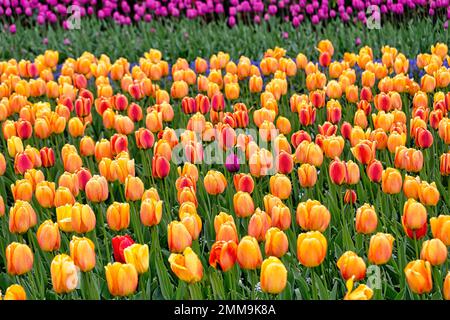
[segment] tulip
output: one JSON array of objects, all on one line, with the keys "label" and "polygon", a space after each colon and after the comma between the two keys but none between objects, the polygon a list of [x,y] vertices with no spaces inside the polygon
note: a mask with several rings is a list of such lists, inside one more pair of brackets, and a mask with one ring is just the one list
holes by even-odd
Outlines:
[{"label": "tulip", "polygon": [[286,176],[282,174],[277,174],[275,175],[270,177],[270,182],[269,180],[271,194],[275,195],[281,199],[285,199],[289,198],[290,194],[291,194],[292,186],[290,179]]},{"label": "tulip", "polygon": [[78,276],[78,271],[72,259],[68,255],[64,254],[56,255],[52,261],[50,270],[53,288],[54,291],[59,294],[71,292],[77,288],[79,279]]},{"label": "tulip", "polygon": [[83,156],[93,156],[95,153],[95,144],[94,140],[90,137],[89,136],[85,136],[80,140],[80,144],[79,146],[80,150],[80,154]]},{"label": "tulip", "polygon": [[5,205],[3,197],[0,194],[0,218],[4,216],[5,212]]},{"label": "tulip", "polygon": [[172,253],[169,257],[169,262],[171,269],[180,280],[190,283],[194,283],[201,280],[203,276],[203,267],[201,262],[197,255],[190,247],[186,247],[182,254],[178,254]]},{"label": "tulip", "polygon": [[254,188],[254,182],[252,177],[248,174],[242,173],[238,173],[233,176],[233,181],[236,191],[240,191],[250,193],[252,193]]},{"label": "tulip", "polygon": [[133,244],[124,249],[124,254],[126,263],[129,264],[134,265],[138,274],[142,274],[148,271],[149,267],[149,250],[148,245],[144,244],[145,245],[137,244]]},{"label": "tulip", "polygon": [[358,233],[366,234],[370,234],[376,231],[377,226],[378,222],[377,214],[376,214],[374,206],[372,206],[366,203],[361,207],[357,209],[356,216],[355,228]]},{"label": "tulip", "polygon": [[323,161],[323,152],[319,146],[312,142],[308,142],[307,140],[303,140],[298,146],[295,151],[294,162],[299,163],[307,163],[315,166],[320,167]]},{"label": "tulip", "polygon": [[109,228],[114,231],[119,231],[128,228],[130,220],[130,207],[129,203],[125,203],[113,202],[108,208],[106,212],[106,217]]},{"label": "tulip", "polygon": [[400,146],[396,148],[395,154],[395,158],[394,162],[396,168],[403,169],[407,171],[414,172],[418,172],[422,169],[423,165],[423,155],[420,150],[416,150],[411,148],[409,149],[403,146]]},{"label": "tulip", "polygon": [[420,200],[421,203],[427,206],[436,206],[439,200],[440,196],[440,194],[436,186],[436,185],[435,181],[430,184],[427,184],[429,183],[423,181],[420,185],[418,191],[418,196]]},{"label": "tulip", "polygon": [[407,175],[405,175],[405,177],[403,185],[403,191],[405,195],[408,199],[412,198],[416,200],[419,198],[419,192],[420,186],[421,180],[420,182],[420,177],[414,177]]},{"label": "tulip", "polygon": [[377,233],[371,237],[369,246],[368,259],[372,264],[381,265],[387,263],[391,259],[394,240],[394,238],[391,234],[381,233]]},{"label": "tulip", "polygon": [[109,291],[113,296],[127,296],[132,294],[136,291],[138,284],[138,274],[136,268],[131,264],[124,264],[117,262],[109,263],[105,266],[106,278]]},{"label": "tulip", "polygon": [[7,272],[11,275],[22,275],[32,270],[34,259],[33,254],[30,248],[26,244],[22,244],[17,242],[12,242],[6,247],[6,251],[5,255],[6,259],[6,266]]},{"label": "tulip", "polygon": [[33,187],[31,183],[26,179],[22,179],[20,180],[16,180],[15,184],[11,184],[11,193],[12,191],[14,201],[19,200],[30,202],[32,198],[33,194]]},{"label": "tulip", "polygon": [[346,162],[340,160],[337,158],[330,163],[329,171],[329,175],[333,183],[340,185],[344,183],[351,184],[355,184],[359,182],[360,178],[360,174],[358,165],[350,160]]},{"label": "tulip", "polygon": [[301,202],[297,207],[296,214],[296,218],[297,222],[304,230],[313,231],[317,231],[324,232],[327,228],[329,224],[331,217],[330,213],[326,207],[322,205],[319,201],[309,199],[305,202]]},{"label": "tulip", "polygon": [[297,258],[301,264],[307,267],[315,267],[320,265],[324,260],[326,256],[327,248],[327,241],[323,234],[318,231],[308,231],[310,232],[300,234],[297,239]]},{"label": "tulip", "polygon": [[248,269],[252,270],[260,267],[262,262],[262,255],[259,247],[258,242],[254,237],[250,236],[245,236],[240,240],[237,250],[237,260],[239,264],[242,269]]},{"label": "tulip", "polygon": [[65,173],[61,174],[58,180],[58,185],[61,187],[65,187],[69,189],[69,190],[75,197],[78,196],[80,187],[79,184],[78,177],[75,173],[63,172]]},{"label": "tulip", "polygon": [[420,203],[413,199],[409,199],[404,205],[402,219],[402,224],[405,231],[409,237],[415,239],[419,239],[426,234],[427,226],[427,212],[424,206]]},{"label": "tulip", "polygon": [[276,164],[277,172],[283,174],[288,174],[292,171],[293,167],[293,158],[290,154],[283,150],[281,150],[281,151],[276,158]]},{"label": "tulip", "polygon": [[272,227],[266,232],[265,239],[265,252],[266,256],[274,256],[280,258],[288,251],[288,239],[285,233],[276,227]]},{"label": "tulip", "polygon": [[257,208],[255,212],[251,217],[248,227],[248,234],[253,237],[257,239],[258,241],[262,241],[265,239],[265,235],[267,231],[271,226],[272,224],[270,216],[264,211],[263,211],[258,208]]},{"label": "tulip", "polygon": [[156,154],[153,156],[152,163],[152,173],[153,177],[162,179],[169,175],[170,169],[170,165],[169,161],[166,157]]},{"label": "tulip", "polygon": [[135,201],[140,200],[144,192],[144,185],[142,181],[139,177],[134,177],[129,175],[126,179],[125,182],[125,198],[129,201]]},{"label": "tulip", "polygon": [[373,290],[369,287],[364,284],[360,284],[354,291],[353,288],[354,282],[353,278],[351,278],[346,281],[347,292],[344,298],[344,300],[369,300],[372,298],[373,294]]},{"label": "tulip", "polygon": [[239,191],[234,195],[233,200],[234,210],[237,216],[240,217],[247,217],[253,214],[255,210],[253,200],[250,194],[246,192]]},{"label": "tulip", "polygon": [[276,257],[269,257],[262,262],[261,271],[260,282],[262,291],[273,294],[277,294],[282,292],[286,286],[287,280],[287,272],[286,268],[282,262]]},{"label": "tulip", "polygon": [[358,281],[364,278],[366,273],[366,265],[363,259],[355,253],[351,251],[347,251],[337,260],[337,265],[344,280],[347,280],[352,278],[357,281]]},{"label": "tulip", "polygon": [[92,270],[95,266],[96,259],[94,242],[87,238],[81,238],[74,236],[70,242],[70,256],[73,261],[75,265],[79,267],[82,272],[88,272]]},{"label": "tulip", "polygon": [[24,151],[24,149],[22,141],[19,137],[15,136],[13,136],[7,139],[7,147],[9,156],[13,158],[18,154]]},{"label": "tulip", "polygon": [[234,265],[236,261],[237,257],[237,246],[236,242],[232,241],[217,241],[212,245],[209,259],[209,263],[213,268],[217,268],[218,265],[222,271],[225,272],[231,269]]},{"label": "tulip", "polygon": [[86,184],[85,188],[86,196],[89,201],[96,202],[102,202],[107,200],[109,195],[108,187],[108,183],[104,177],[98,175],[94,175]]},{"label": "tulip", "polygon": [[[26,293],[24,289],[21,285],[15,284],[12,285],[7,288],[7,289],[3,298],[3,300],[26,300]],[[2,298],[0,294],[0,296],[0,301]]]},{"label": "tulip", "polygon": [[186,228],[190,234],[192,238],[192,240],[197,240],[201,231],[202,227],[202,222],[200,217],[197,213],[181,212],[180,213],[180,220],[181,222]]},{"label": "tulip", "polygon": [[448,215],[440,215],[437,217],[432,217],[430,220],[430,224],[432,233],[434,238],[437,238],[441,240],[446,246],[450,246],[450,216]]},{"label": "tulip", "polygon": [[91,231],[95,229],[96,223],[96,217],[92,209],[89,205],[83,205],[75,202],[71,209],[70,222],[71,220],[71,230],[78,233],[86,233]]},{"label": "tulip", "polygon": [[55,192],[54,199],[54,203],[55,207],[59,207],[68,204],[73,204],[75,203],[75,199],[73,195],[69,189],[65,187],[60,186]]},{"label": "tulip", "polygon": [[113,238],[112,237],[112,242],[114,258],[115,261],[121,263],[125,263],[125,259],[124,252],[125,249],[133,244],[134,244],[134,240],[128,235],[123,235],[125,236],[117,236]]},{"label": "tulip", "polygon": [[446,245],[439,239],[430,239],[432,240],[427,240],[423,242],[421,251],[420,256],[421,259],[429,262],[433,266],[437,266],[441,265],[446,262],[448,253]]},{"label": "tulip", "polygon": [[289,229],[291,222],[291,213],[289,207],[284,204],[283,204],[280,199],[280,203],[278,203],[272,207],[271,206],[271,211],[269,212],[268,213],[272,220],[272,226],[280,228],[281,230],[285,230]]},{"label": "tulip", "polygon": [[59,230],[58,223],[55,223],[50,220],[45,220],[39,227],[36,236],[40,249],[48,252],[52,251],[60,249],[60,242],[61,242]]},{"label": "tulip", "polygon": [[27,202],[21,200],[17,200],[11,208],[9,215],[9,231],[12,233],[17,233],[21,234],[27,232],[31,228],[35,226],[37,222],[37,217],[35,212],[31,205]]},{"label": "tulip", "polygon": [[192,245],[192,237],[188,230],[184,224],[178,221],[172,221],[168,226],[168,237],[167,235],[169,250],[172,252],[183,252],[184,249]]},{"label": "tulip", "polygon": [[375,159],[375,157],[376,143],[372,142],[368,140],[362,140],[356,144],[353,148],[351,148],[352,153],[358,161],[364,165],[368,165],[371,161]]},{"label": "tulip", "polygon": [[44,181],[37,184],[36,187],[35,195],[37,200],[41,206],[41,207],[46,208],[50,208],[54,206],[55,190],[55,183],[51,182]]},{"label": "tulip", "polygon": [[397,169],[391,168],[386,168],[382,173],[382,190],[384,193],[391,194],[396,194],[400,192],[402,187],[402,177],[400,173]]},{"label": "tulip", "polygon": [[443,295],[445,300],[450,300],[450,271],[445,278],[443,288]]},{"label": "tulip", "polygon": [[404,270],[407,282],[409,287],[412,292],[417,294],[428,293],[432,290],[433,285],[431,271],[431,265],[428,261],[420,260],[416,260],[408,263]]},{"label": "tulip", "polygon": [[204,186],[206,190],[207,193],[211,195],[215,195],[223,193],[227,185],[227,182],[224,176],[221,172],[213,170],[209,170],[204,179]]},{"label": "tulip", "polygon": [[313,187],[315,184],[317,180],[317,171],[315,167],[309,164],[302,164],[298,169],[298,176],[300,185],[304,188]]},{"label": "tulip", "polygon": [[322,148],[325,154],[328,158],[333,159],[336,157],[338,157],[342,154],[344,146],[345,141],[344,140],[341,136],[333,136],[335,135],[325,137],[322,139],[318,138],[320,137],[319,134],[316,138],[316,143],[317,143],[322,146]]}]

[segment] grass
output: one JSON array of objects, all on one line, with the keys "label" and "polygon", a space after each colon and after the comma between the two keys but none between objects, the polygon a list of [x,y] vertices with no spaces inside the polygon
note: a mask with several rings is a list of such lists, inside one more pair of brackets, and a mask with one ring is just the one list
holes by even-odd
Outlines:
[{"label": "grass", "polygon": [[[198,56],[207,57],[221,50],[229,53],[234,60],[243,55],[255,60],[260,59],[264,51],[275,46],[280,46],[286,49],[290,57],[295,57],[300,51],[310,56],[315,53],[314,46],[319,40],[327,38],[333,42],[339,59],[345,51],[357,51],[362,45],[370,45],[377,56],[381,47],[385,45],[394,46],[401,52],[410,57],[420,52],[429,51],[430,46],[438,42],[448,43],[450,39],[448,31],[443,28],[442,19],[423,16],[414,16],[396,22],[394,18],[382,22],[380,30],[368,29],[361,24],[344,24],[338,20],[315,26],[304,23],[297,30],[290,24],[274,20],[258,25],[239,24],[231,30],[224,21],[208,23],[187,20],[144,23],[128,26],[120,26],[104,21],[92,19],[83,19],[79,30],[64,30],[60,27],[46,26],[23,27],[18,23],[16,35],[6,32],[0,33],[0,40],[3,45],[0,58],[31,59],[46,49],[54,49],[60,51],[62,58],[78,56],[85,51],[90,51],[96,55],[107,54],[112,60],[122,57],[135,61],[151,48],[160,49],[164,54],[164,58],[170,62],[181,56],[191,61]],[[355,41],[359,37],[362,44],[358,46]],[[48,39],[48,45],[43,44],[44,37]],[[65,38],[71,42],[67,46],[64,42]],[[284,31],[288,34],[288,38],[283,38]]]}]

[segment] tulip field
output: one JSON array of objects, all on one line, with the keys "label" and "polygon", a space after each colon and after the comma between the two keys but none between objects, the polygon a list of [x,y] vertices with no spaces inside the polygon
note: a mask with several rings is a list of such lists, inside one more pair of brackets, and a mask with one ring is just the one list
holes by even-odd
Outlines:
[{"label": "tulip field", "polygon": [[[360,27],[351,26],[355,34],[347,38],[344,26],[354,14],[338,11],[341,20],[317,30],[321,14],[308,13],[302,35],[294,30],[304,18],[291,9],[286,23],[269,21],[259,27],[244,26],[227,16],[225,24],[204,24],[204,32],[177,29],[170,43],[170,31],[154,19],[164,15],[164,6],[153,6],[152,0],[135,8],[134,20],[148,20],[153,29],[141,36],[143,25],[133,25],[132,14],[116,15],[87,1],[84,10],[102,20],[112,15],[115,22],[88,20],[89,30],[100,30],[109,23],[111,28],[83,41],[83,29],[71,33],[58,26],[48,30],[45,37],[22,21],[27,11],[14,11],[20,22],[0,37],[9,46],[0,55],[0,300],[275,300],[450,300],[450,117],[450,60],[447,32],[438,31],[425,16],[417,29],[400,30],[396,42],[386,34],[366,36]],[[251,12],[251,21],[278,14],[283,9],[253,5],[248,11],[242,1],[229,1],[240,11]],[[184,14],[190,19],[200,19],[223,11],[208,11],[206,6]],[[40,26],[65,19],[40,13],[33,17]],[[167,6],[171,20],[186,8]],[[183,21],[180,26],[201,26],[198,21]],[[449,5],[441,0],[432,10],[441,10]],[[398,7],[387,6],[385,15],[398,12]],[[266,45],[262,28],[270,28]],[[29,8],[42,8],[33,1]],[[410,46],[392,45],[410,41]],[[123,30],[122,38],[112,38]],[[414,34],[425,41],[414,41]]]}]

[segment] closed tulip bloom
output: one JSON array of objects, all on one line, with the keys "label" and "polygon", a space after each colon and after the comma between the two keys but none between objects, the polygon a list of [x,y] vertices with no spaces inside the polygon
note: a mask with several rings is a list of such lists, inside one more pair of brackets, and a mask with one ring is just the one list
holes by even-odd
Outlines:
[{"label": "closed tulip bloom", "polygon": [[377,233],[371,237],[370,242],[368,256],[368,260],[372,263],[378,265],[386,264],[390,260],[392,256],[392,252],[393,248],[394,238],[391,234],[381,233]]},{"label": "closed tulip bloom", "polygon": [[20,138],[16,136],[13,136],[7,139],[7,143],[8,155],[9,153],[10,157],[14,157],[19,153],[23,152],[24,150],[23,144],[21,139]]},{"label": "closed tulip bloom", "polygon": [[20,180],[16,180],[15,184],[11,184],[11,190],[13,197],[14,201],[20,200],[30,202],[32,198],[33,194],[33,185],[26,179],[22,179]]},{"label": "closed tulip bloom", "polygon": [[95,266],[96,261],[95,248],[94,243],[90,239],[86,238],[81,238],[74,236],[70,242],[70,255],[72,260],[74,261],[75,265],[79,267],[81,271],[86,272],[91,271]]},{"label": "closed tulip bloom", "polygon": [[0,194],[0,218],[4,216],[5,212],[5,205],[3,197]]},{"label": "closed tulip bloom", "polygon": [[2,155],[4,154],[0,154],[0,176],[3,176],[6,170],[6,160],[4,156]]},{"label": "closed tulip bloom", "polygon": [[434,238],[437,238],[441,240],[446,246],[450,246],[450,216],[448,215],[440,215],[437,217],[432,217],[430,220],[431,230]]},{"label": "closed tulip bloom", "polygon": [[283,263],[276,257],[273,256],[266,259],[262,262],[260,279],[261,287],[262,291],[273,294],[279,294],[285,289],[287,281],[287,270]]},{"label": "closed tulip bloom", "polygon": [[78,273],[77,268],[72,260],[67,254],[61,254],[56,256],[52,261],[50,270],[51,272],[51,277],[54,291],[59,294],[71,292],[71,291],[75,290],[78,285]]},{"label": "closed tulip bloom", "polygon": [[293,167],[293,159],[292,155],[283,150],[281,150],[281,151],[276,158],[276,164],[277,172],[283,174],[288,174],[292,171]]},{"label": "closed tulip bloom", "polygon": [[317,143],[323,147],[322,148],[325,154],[328,158],[333,159],[336,157],[338,157],[342,154],[345,142],[345,140],[341,137],[343,136],[339,136],[331,135],[333,136],[328,136],[324,138],[321,141],[321,145],[317,136],[316,140],[316,144]]},{"label": "closed tulip bloom", "polygon": [[[12,285],[7,288],[7,289],[3,298],[3,300],[14,300],[18,301],[22,300],[26,300],[26,293],[24,289],[21,285],[15,284]],[[2,298],[0,294],[0,296],[0,301]]]},{"label": "closed tulip bloom", "polygon": [[134,244],[134,240],[128,235],[123,235],[125,236],[115,236],[111,241],[113,249],[114,260],[121,263],[125,263],[125,259],[124,252],[125,249],[133,244]]},{"label": "closed tulip bloom", "polygon": [[139,177],[134,177],[129,175],[126,179],[125,182],[125,198],[129,201],[135,201],[140,200],[144,192],[144,185],[142,181]]},{"label": "closed tulip bloom", "polygon": [[145,128],[140,128],[135,132],[135,136],[136,144],[139,149],[148,149],[152,147],[154,143],[155,139],[152,132],[149,130]]},{"label": "closed tulip bloom", "polygon": [[282,203],[279,203],[272,207],[271,211],[269,212],[268,213],[272,220],[272,226],[280,228],[282,230],[288,230],[291,224],[291,213],[289,207]]},{"label": "closed tulip bloom", "polygon": [[370,234],[376,231],[377,226],[378,222],[377,214],[376,214],[374,206],[372,206],[366,203],[361,207],[357,209],[356,215],[355,228],[358,233],[366,234]]},{"label": "closed tulip bloom", "polygon": [[215,195],[220,194],[224,192],[226,187],[227,187],[227,182],[224,176],[221,172],[213,170],[209,170],[204,179],[204,185],[206,190],[208,194],[213,195]]},{"label": "closed tulip bloom", "polygon": [[248,234],[253,237],[257,239],[258,241],[262,241],[265,239],[265,235],[268,229],[271,227],[272,223],[270,216],[264,211],[263,211],[258,208],[257,208],[254,214],[251,216],[248,227]]},{"label": "closed tulip bloom", "polygon": [[300,143],[296,149],[294,157],[294,161],[297,163],[308,163],[317,167],[321,167],[323,160],[323,152],[321,148],[316,144],[312,142],[307,142],[309,141],[305,140]]},{"label": "closed tulip bloom", "polygon": [[73,204],[75,203],[75,199],[73,195],[69,189],[61,186],[56,189],[54,197],[54,203],[55,207],[59,207],[68,204]]},{"label": "closed tulip bloom", "polygon": [[78,177],[76,173],[63,172],[65,173],[61,174],[58,180],[58,186],[61,187],[65,187],[69,189],[72,194],[76,197],[79,193],[79,189],[80,189]]},{"label": "closed tulip bloom", "polygon": [[129,203],[125,203],[113,202],[108,208],[106,212],[106,217],[109,228],[114,231],[119,231],[128,228],[130,220],[130,207]]},{"label": "closed tulip bloom", "polygon": [[432,240],[427,240],[423,242],[420,257],[421,259],[429,262],[433,266],[437,266],[441,265],[446,262],[448,254],[447,248],[445,244],[439,239],[430,239]]},{"label": "closed tulip bloom", "polygon": [[373,290],[369,287],[364,284],[360,284],[355,290],[353,290],[354,282],[353,278],[350,278],[346,283],[347,291],[346,296],[345,294],[344,300],[370,300],[373,296]]},{"label": "closed tulip bloom", "polygon": [[86,204],[84,205],[79,203],[75,203],[72,207],[71,212],[71,220],[72,228],[71,228],[74,232],[81,233],[86,233],[91,231],[95,229],[96,223],[96,218],[95,214],[90,206]]},{"label": "closed tulip bloom", "polygon": [[85,187],[86,196],[89,201],[94,202],[102,202],[108,199],[109,193],[107,180],[103,177],[98,175],[94,175],[87,183]]},{"label": "closed tulip bloom", "polygon": [[196,253],[189,247],[187,247],[182,254],[178,254],[172,253],[169,257],[169,262],[171,269],[180,280],[190,283],[194,283],[201,280],[203,276],[203,267],[201,262]]},{"label": "closed tulip bloom", "polygon": [[360,173],[358,165],[351,160],[346,162],[340,160],[337,158],[330,163],[329,171],[329,175],[333,183],[340,185],[344,183],[352,185],[358,183],[360,179]]},{"label": "closed tulip bloom", "polygon": [[352,278],[357,281],[362,279],[365,277],[366,269],[366,265],[363,259],[355,253],[351,251],[347,251],[337,260],[337,265],[343,278],[346,280]]},{"label": "closed tulip bloom", "polygon": [[37,222],[37,217],[35,212],[31,205],[27,202],[21,200],[17,200],[11,208],[9,215],[9,231],[12,233],[16,233],[21,234],[27,232],[31,228],[35,226]]},{"label": "closed tulip bloom", "polygon": [[382,179],[383,166],[381,162],[380,161],[375,159],[367,165],[366,170],[367,175],[372,182],[380,182]]},{"label": "closed tulip bloom", "polygon": [[352,148],[351,149],[352,153],[358,161],[364,165],[366,165],[370,163],[375,157],[376,146],[376,142],[372,142],[368,140],[362,140]]},{"label": "closed tulip bloom", "polygon": [[429,293],[432,289],[433,285],[431,271],[431,265],[428,261],[420,260],[416,260],[408,263],[404,270],[406,278],[408,285],[412,292],[418,294]]},{"label": "closed tulip bloom", "polygon": [[167,235],[169,250],[172,252],[183,252],[184,249],[192,245],[192,237],[184,224],[178,221],[172,221],[168,226],[168,237]]},{"label": "closed tulip bloom", "polygon": [[195,204],[196,207],[198,204],[197,198],[195,192],[195,190],[191,187],[185,187],[180,190],[178,190],[177,195],[177,199],[180,205],[185,202],[191,202]]},{"label": "closed tulip bloom", "polygon": [[445,300],[450,300],[450,272],[448,272],[446,277],[445,278],[443,286],[443,295]]},{"label": "closed tulip bloom", "polygon": [[233,181],[236,191],[241,191],[245,192],[252,193],[254,188],[254,182],[252,176],[249,174],[242,173],[238,173],[233,176]]},{"label": "closed tulip bloom", "polygon": [[276,227],[272,227],[266,232],[265,239],[265,252],[266,256],[274,256],[280,258],[288,251],[289,242],[287,237],[285,233]]},{"label": "closed tulip bloom", "polygon": [[300,234],[297,239],[297,257],[300,263],[306,267],[315,267],[321,264],[326,257],[327,247],[327,241],[323,234],[318,231],[308,231],[310,232]]},{"label": "closed tulip bloom", "polygon": [[419,176],[415,177],[409,176],[410,175],[405,175],[405,177],[403,185],[403,191],[405,195],[408,199],[412,198],[416,200],[419,198],[419,191],[421,182]]},{"label": "closed tulip bloom", "polygon": [[233,196],[233,200],[234,210],[237,216],[243,218],[248,217],[254,213],[255,209],[254,203],[252,198],[250,194],[246,192],[239,191]]},{"label": "closed tulip bloom", "polygon": [[166,157],[155,154],[152,160],[152,175],[153,177],[162,179],[166,177],[170,172],[170,165],[169,161]]},{"label": "closed tulip bloom", "polygon": [[331,217],[330,213],[326,207],[322,205],[319,201],[309,199],[305,202],[301,202],[297,207],[296,214],[296,218],[297,222],[304,230],[313,231],[317,231],[324,232],[327,228],[329,224]]},{"label": "closed tulip bloom", "polygon": [[262,256],[258,242],[254,237],[250,236],[245,236],[240,240],[237,250],[237,260],[239,264],[242,269],[247,269],[251,270],[256,269],[260,267],[262,262]]},{"label": "closed tulip bloom", "polygon": [[64,232],[73,232],[72,223],[72,206],[71,204],[67,204],[56,208],[56,212],[57,222],[60,229]]},{"label": "closed tulip bloom", "polygon": [[192,240],[197,240],[199,236],[202,229],[202,221],[200,217],[197,213],[181,212],[180,213],[180,220],[181,222],[186,228],[190,234],[192,238]]},{"label": "closed tulip bloom", "polygon": [[33,267],[34,257],[32,252],[30,248],[26,244],[22,244],[17,242],[13,242],[7,246],[5,255],[6,259],[6,266],[7,272],[11,275],[22,275],[30,271]]},{"label": "closed tulip bloom", "polygon": [[270,177],[269,186],[270,184],[270,190],[272,194],[278,197],[283,200],[289,198],[290,194],[291,194],[292,186],[290,179],[286,176],[282,174],[277,174],[275,175]]},{"label": "closed tulip bloom", "polygon": [[439,201],[440,195],[435,182],[433,182],[430,184],[424,181],[419,185],[418,195],[421,203],[427,206],[436,206]]},{"label": "closed tulip bloom", "polygon": [[382,177],[382,190],[384,193],[391,194],[396,194],[400,192],[402,188],[402,177],[400,173],[397,169],[393,168],[385,168],[387,169],[383,170]]},{"label": "closed tulip bloom", "polygon": [[149,250],[148,245],[144,244],[145,245],[139,244],[134,244],[124,249],[124,254],[126,263],[134,265],[138,274],[142,274],[148,271],[149,267]]},{"label": "closed tulip bloom", "polygon": [[44,181],[37,184],[35,194],[37,200],[41,206],[41,207],[46,208],[50,208],[54,206],[55,190],[55,183],[46,181]]},{"label": "closed tulip bloom", "polygon": [[406,233],[409,237],[418,239],[424,236],[426,232],[427,218],[427,212],[425,207],[419,202],[413,199],[408,199],[404,205],[402,219],[402,224]]},{"label": "closed tulip bloom", "polygon": [[298,169],[298,176],[300,185],[305,188],[312,187],[314,186],[317,180],[317,171],[315,167],[309,164],[302,164]]},{"label": "closed tulip bloom", "polygon": [[217,241],[212,245],[209,259],[209,263],[213,268],[217,268],[218,265],[222,271],[225,272],[231,269],[235,264],[237,257],[237,243],[233,241]]},{"label": "closed tulip bloom", "polygon": [[394,161],[396,168],[403,169],[407,171],[414,172],[418,172],[422,169],[423,165],[423,155],[421,151],[410,148],[407,148],[403,146],[396,147],[395,155],[395,159]]},{"label": "closed tulip bloom", "polygon": [[138,274],[136,268],[131,264],[124,264],[117,262],[109,263],[105,266],[106,278],[109,291],[113,296],[127,296],[132,294],[136,291],[138,284]]},{"label": "closed tulip bloom", "polygon": [[60,249],[60,236],[58,224],[59,223],[55,223],[50,220],[45,220],[39,227],[36,236],[39,246],[41,250],[49,252]]}]

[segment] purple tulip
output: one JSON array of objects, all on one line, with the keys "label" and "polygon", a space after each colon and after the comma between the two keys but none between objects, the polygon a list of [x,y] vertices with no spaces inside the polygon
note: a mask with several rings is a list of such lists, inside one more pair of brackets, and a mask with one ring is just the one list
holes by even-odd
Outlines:
[{"label": "purple tulip", "polygon": [[235,172],[239,171],[240,168],[239,159],[237,155],[233,153],[230,153],[226,158],[225,165],[226,169],[230,172]]}]

